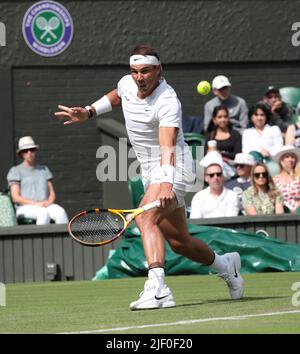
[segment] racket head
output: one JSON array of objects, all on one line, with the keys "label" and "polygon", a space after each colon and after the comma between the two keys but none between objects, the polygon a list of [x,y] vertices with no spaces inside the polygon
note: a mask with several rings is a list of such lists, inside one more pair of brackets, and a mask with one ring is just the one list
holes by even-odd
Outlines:
[{"label": "racket head", "polygon": [[77,242],[83,245],[93,247],[101,246],[112,242],[121,236],[124,232],[128,224],[124,216],[119,211],[110,209],[94,209],[87,211],[82,211],[73,217],[68,224],[68,231],[70,236]]},{"label": "racket head", "polygon": [[47,28],[47,23],[48,23],[46,19],[43,17],[41,16],[36,19],[36,23],[37,27],[41,30],[46,30]]},{"label": "racket head", "polygon": [[56,30],[59,26],[60,23],[58,18],[56,16],[52,16],[54,17],[51,17],[48,23],[50,29],[52,30]]}]

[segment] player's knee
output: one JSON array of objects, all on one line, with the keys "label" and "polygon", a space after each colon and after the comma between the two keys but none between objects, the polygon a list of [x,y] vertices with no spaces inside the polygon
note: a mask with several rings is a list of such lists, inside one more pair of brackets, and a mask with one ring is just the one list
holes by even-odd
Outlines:
[{"label": "player's knee", "polygon": [[168,242],[171,248],[175,253],[179,253],[180,254],[184,253],[185,248],[185,244],[183,242],[179,241],[176,239],[168,239]]},{"label": "player's knee", "polygon": [[144,213],[137,216],[135,220],[137,225],[140,230],[144,230],[148,228],[150,228],[157,224],[157,221],[155,217],[149,213]]}]

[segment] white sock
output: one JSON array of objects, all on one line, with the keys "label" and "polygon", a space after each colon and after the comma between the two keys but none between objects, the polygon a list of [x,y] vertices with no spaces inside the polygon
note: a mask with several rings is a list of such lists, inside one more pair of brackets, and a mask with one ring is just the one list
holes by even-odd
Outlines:
[{"label": "white sock", "polygon": [[164,268],[160,267],[156,267],[148,270],[148,279],[152,281],[154,281],[153,282],[157,288],[162,288],[164,285],[164,281],[165,275]]},{"label": "white sock", "polygon": [[214,252],[215,256],[214,262],[209,266],[218,272],[221,273],[226,273],[228,268],[228,262],[225,256],[223,255],[219,255]]}]

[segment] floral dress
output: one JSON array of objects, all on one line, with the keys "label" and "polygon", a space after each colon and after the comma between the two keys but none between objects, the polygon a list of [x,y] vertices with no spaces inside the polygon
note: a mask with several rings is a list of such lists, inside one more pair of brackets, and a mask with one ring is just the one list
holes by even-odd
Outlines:
[{"label": "floral dress", "polygon": [[296,176],[294,180],[290,182],[287,183],[281,180],[279,175],[273,177],[274,182],[277,188],[283,196],[284,204],[286,206],[291,210],[295,210],[298,206],[298,202],[300,198],[300,180],[299,176]]},{"label": "floral dress", "polygon": [[251,206],[255,207],[257,214],[261,215],[270,214],[274,214],[275,212],[275,205],[278,203],[282,203],[283,199],[281,195],[279,193],[275,201],[271,200],[270,196],[266,193],[262,192],[258,192],[257,194],[254,193],[254,189],[251,185],[246,191],[244,191],[242,196],[243,206],[244,210],[247,207]]}]

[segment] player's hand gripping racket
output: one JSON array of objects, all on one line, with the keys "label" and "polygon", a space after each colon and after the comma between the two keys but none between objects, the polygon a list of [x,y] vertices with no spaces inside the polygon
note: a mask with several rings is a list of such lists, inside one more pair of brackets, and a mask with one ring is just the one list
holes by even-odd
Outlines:
[{"label": "player's hand gripping racket", "polygon": [[81,244],[88,246],[101,246],[112,242],[122,235],[130,223],[134,220],[136,216],[144,212],[160,206],[160,200],[155,201],[147,204],[140,208],[128,210],[104,209],[95,209],[87,211],[83,211],[74,216],[70,221],[68,225],[68,231],[71,237]]}]

